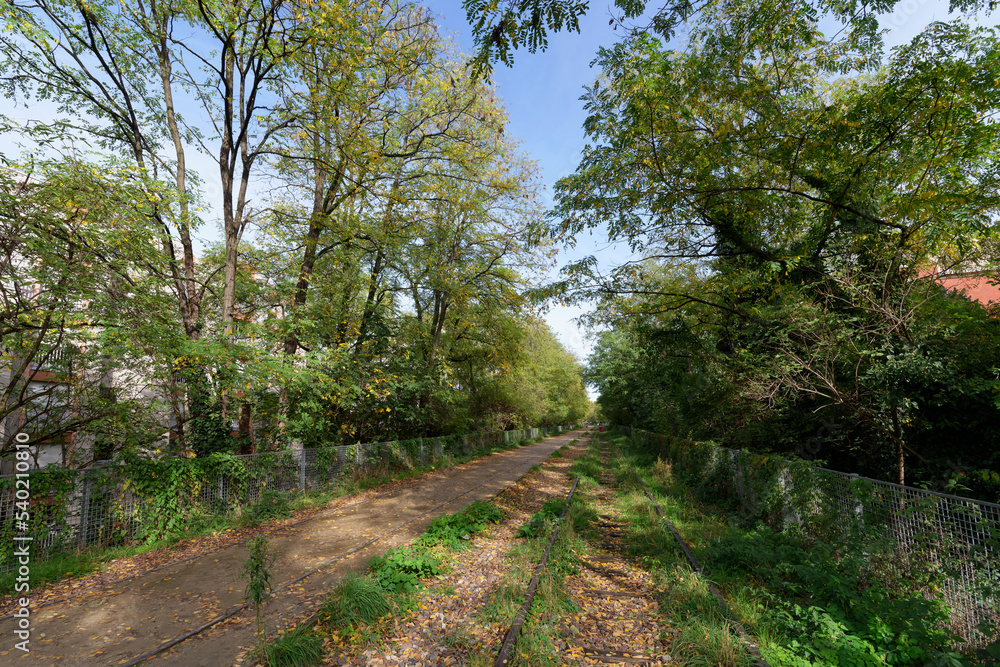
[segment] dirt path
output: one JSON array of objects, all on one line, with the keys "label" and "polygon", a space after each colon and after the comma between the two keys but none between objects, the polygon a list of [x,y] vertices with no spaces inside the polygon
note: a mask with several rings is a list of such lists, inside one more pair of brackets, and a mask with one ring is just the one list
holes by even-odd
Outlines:
[{"label": "dirt path", "polygon": [[[122,665],[175,637],[200,626],[242,603],[243,582],[237,578],[240,561],[247,555],[243,545],[238,545],[149,573],[75,599],[48,605],[32,614],[30,653],[14,650],[16,622],[14,618],[0,620],[0,664],[79,665]],[[280,627],[312,612],[328,588],[348,570],[363,568],[372,556],[413,539],[439,514],[458,511],[475,500],[492,497],[560,447],[579,435],[580,431],[565,433],[529,446],[483,458],[460,467],[436,473],[415,484],[367,502],[274,531],[269,538],[281,550],[273,581],[280,586],[323,564],[341,557],[325,569],[283,589],[267,607],[268,627]],[[249,613],[245,611],[149,661],[191,667],[232,665],[241,648],[254,642]],[[364,544],[383,535],[369,547]]]}]

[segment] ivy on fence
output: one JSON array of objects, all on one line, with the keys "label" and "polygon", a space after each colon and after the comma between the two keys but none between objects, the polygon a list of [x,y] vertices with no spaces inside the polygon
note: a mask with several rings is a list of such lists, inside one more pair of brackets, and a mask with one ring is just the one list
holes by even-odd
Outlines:
[{"label": "ivy on fence", "polygon": [[901,595],[918,595],[942,600],[950,610],[948,629],[976,644],[985,641],[980,625],[1000,622],[1000,505],[932,492],[814,467],[803,461],[789,461],[778,457],[721,448],[710,442],[697,442],[629,429],[634,446],[669,461],[676,475],[698,498],[728,507],[742,524],[749,527],[762,524],[776,531],[796,530],[809,540],[829,544],[847,553],[862,554],[860,577]]}]

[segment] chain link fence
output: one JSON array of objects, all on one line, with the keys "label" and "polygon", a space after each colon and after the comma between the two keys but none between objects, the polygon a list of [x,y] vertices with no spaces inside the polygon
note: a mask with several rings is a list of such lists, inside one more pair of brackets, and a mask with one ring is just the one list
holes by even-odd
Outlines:
[{"label": "chain link fence", "polygon": [[[568,430],[568,426],[424,438],[410,440],[195,459],[145,460],[126,465],[111,464],[76,470],[49,467],[29,472],[19,480],[16,474],[0,476],[0,537],[4,544],[0,575],[15,571],[14,548],[29,536],[32,563],[42,562],[56,552],[126,544],[149,535],[151,525],[167,531],[182,527],[185,520],[192,515],[221,515],[256,504],[266,492],[304,492],[329,489],[351,478],[361,478],[381,469],[389,470],[430,464],[446,456],[468,456],[496,446],[534,440]],[[164,504],[155,497],[168,488],[177,489],[179,498],[170,499],[169,507],[182,510],[175,516],[162,516]]]},{"label": "chain link fence", "polygon": [[768,455],[753,454],[708,444],[672,439],[666,436],[629,428],[633,442],[664,455],[686,484],[731,500],[741,516],[750,521],[763,521],[778,531],[795,525],[808,536],[835,544],[853,543],[863,549],[871,577],[900,589],[916,589],[928,597],[940,598],[950,607],[950,629],[974,647],[986,644],[977,626],[984,620],[1000,624],[1000,505],[905,486],[813,466]]}]

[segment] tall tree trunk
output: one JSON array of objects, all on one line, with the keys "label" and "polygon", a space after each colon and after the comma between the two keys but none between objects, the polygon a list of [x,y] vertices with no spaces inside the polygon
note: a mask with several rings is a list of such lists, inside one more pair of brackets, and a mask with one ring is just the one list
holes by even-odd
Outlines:
[{"label": "tall tree trunk", "polygon": [[186,187],[186,161],[185,148],[178,125],[172,93],[172,65],[167,37],[168,26],[164,23],[161,27],[157,56],[164,100],[167,125],[174,147],[176,160],[175,175],[175,184],[179,198],[176,225],[182,249],[182,276],[178,270],[172,244],[167,251],[171,261],[171,269],[178,297],[185,334],[192,340],[199,339],[201,330],[200,296],[195,273],[195,259],[190,231],[191,222],[188,195]]},{"label": "tall tree trunk", "polygon": [[892,417],[894,437],[896,444],[896,448],[898,475],[898,484],[905,485],[905,467],[904,444],[898,412],[898,408],[894,406],[892,410]]},{"label": "tall tree trunk", "polygon": [[377,304],[381,299],[377,298],[385,256],[385,252],[384,247],[380,247],[377,252],[369,277],[369,288],[367,293],[365,305],[359,326],[354,352],[358,355],[365,339],[369,325],[374,315]]}]

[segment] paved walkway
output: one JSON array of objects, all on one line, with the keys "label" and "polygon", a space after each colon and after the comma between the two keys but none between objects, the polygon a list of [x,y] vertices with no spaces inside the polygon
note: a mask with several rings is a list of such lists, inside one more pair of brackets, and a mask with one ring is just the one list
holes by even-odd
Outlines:
[{"label": "paved walkway", "polygon": [[[0,619],[0,657],[0,664],[85,665],[122,665],[207,622],[242,603],[243,582],[236,577],[247,550],[241,544],[115,584],[109,588],[39,609],[32,614],[30,654],[14,649],[17,618]],[[453,469],[443,470],[385,496],[275,531],[268,537],[280,550],[273,580],[278,587],[335,558],[340,560],[280,592],[266,608],[268,628],[280,627],[313,611],[327,590],[347,571],[364,568],[372,556],[414,539],[435,516],[458,511],[475,500],[492,497],[563,445],[580,435],[581,431],[572,431],[524,447],[483,458]],[[245,611],[150,660],[151,664],[173,664],[185,667],[214,667],[233,664],[241,649],[254,643],[252,612]],[[363,544],[390,531],[394,531],[369,546]]]}]

